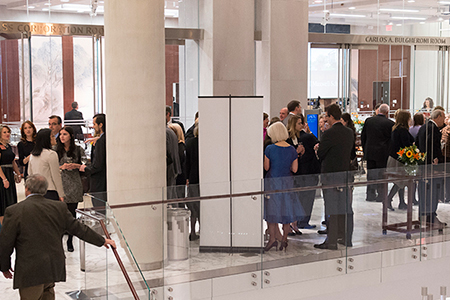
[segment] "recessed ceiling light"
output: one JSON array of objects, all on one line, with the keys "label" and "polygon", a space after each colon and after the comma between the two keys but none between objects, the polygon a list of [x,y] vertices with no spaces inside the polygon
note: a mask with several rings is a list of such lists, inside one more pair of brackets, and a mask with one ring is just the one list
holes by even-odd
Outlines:
[{"label": "recessed ceiling light", "polygon": [[49,2],[45,3],[44,4],[44,5],[49,6],[51,6],[51,3],[47,3]]},{"label": "recessed ceiling light", "polygon": [[437,21],[441,21],[445,20],[441,17],[437,19],[439,20]]},{"label": "recessed ceiling light", "polygon": [[355,10],[357,8],[355,7],[349,7],[349,10]]},{"label": "recessed ceiling light", "polygon": [[394,12],[407,12],[414,13],[419,12],[419,10],[405,9],[386,8],[380,8],[379,11]]},{"label": "recessed ceiling light", "polygon": [[36,7],[31,5],[27,7],[30,9],[34,9]]},{"label": "recessed ceiling light", "polygon": [[83,13],[85,11],[83,10],[77,10],[78,13]]},{"label": "recessed ceiling light", "polygon": [[314,3],[316,4],[324,2],[321,0],[315,0]]},{"label": "recessed ceiling light", "polygon": [[49,11],[49,8],[42,8],[42,11]]},{"label": "recessed ceiling light", "polygon": [[402,24],[396,24],[396,26],[402,26]]},{"label": "recessed ceiling light", "polygon": [[389,22],[388,25],[393,25],[393,22]]},{"label": "recessed ceiling light", "polygon": [[349,17],[360,18],[364,18],[367,16],[365,15],[349,14],[343,14],[333,13],[331,14],[330,15],[330,16],[335,17]]},{"label": "recessed ceiling light", "polygon": [[414,0],[408,0],[408,3],[414,3],[416,1]]},{"label": "recessed ceiling light", "polygon": [[450,4],[450,1],[440,1],[437,3],[442,4],[446,5],[444,4]]},{"label": "recessed ceiling light", "polygon": [[59,0],[62,2],[69,2],[69,0]]},{"label": "recessed ceiling light", "polygon": [[423,22],[418,23],[421,24],[425,24],[425,22],[421,21]]},{"label": "recessed ceiling light", "polygon": [[99,1],[100,4],[104,4],[104,1]]},{"label": "recessed ceiling light", "polygon": [[329,10],[323,10],[324,14],[325,13],[329,12]]},{"label": "recessed ceiling light", "polygon": [[401,20],[426,20],[426,18],[420,17],[391,17],[392,19]]}]

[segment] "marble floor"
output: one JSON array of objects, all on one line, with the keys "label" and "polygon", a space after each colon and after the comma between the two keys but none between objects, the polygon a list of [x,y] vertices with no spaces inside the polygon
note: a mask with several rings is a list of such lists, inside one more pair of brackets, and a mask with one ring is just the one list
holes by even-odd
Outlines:
[{"label": "marble floor", "polygon": [[[440,234],[436,231],[425,230],[421,233],[413,234],[412,239],[406,239],[405,234],[389,231],[384,236],[381,229],[382,215],[381,203],[365,202],[365,187],[356,187],[353,193],[353,207],[355,214],[355,225],[352,249],[341,246],[338,251],[314,249],[313,244],[322,242],[326,236],[318,234],[323,214],[323,200],[320,196],[316,198],[311,224],[316,224],[319,228],[309,230],[301,230],[304,234],[290,238],[289,246],[286,252],[272,250],[264,254],[246,253],[199,253],[199,241],[190,242],[189,259],[182,261],[167,261],[162,269],[140,273],[135,267],[132,259],[123,242],[117,234],[117,229],[111,221],[108,226],[108,230],[119,245],[118,250],[130,277],[140,295],[146,295],[148,287],[156,287],[165,284],[171,284],[260,270],[264,268],[271,268],[284,266],[340,257],[347,255],[354,255],[415,245],[422,241],[435,242],[450,240],[450,230],[444,229],[444,234]],[[67,282],[57,283],[56,288],[57,299],[106,299],[105,295],[108,294],[108,299],[132,299],[125,280],[115,259],[112,251],[86,244],[86,261],[85,272],[80,271],[80,246],[76,237],[74,240],[75,252],[66,252]],[[18,292],[12,289],[12,281],[6,279],[1,276],[0,281],[0,299],[19,299]],[[397,209],[393,212],[389,212],[389,223],[406,222],[406,211]],[[438,209],[439,218],[443,221],[450,221],[450,204],[440,203]],[[23,199],[23,185],[18,186],[20,195],[18,199]],[[393,203],[395,208],[399,203],[396,196]],[[417,219],[417,207],[414,207],[414,219]]]}]

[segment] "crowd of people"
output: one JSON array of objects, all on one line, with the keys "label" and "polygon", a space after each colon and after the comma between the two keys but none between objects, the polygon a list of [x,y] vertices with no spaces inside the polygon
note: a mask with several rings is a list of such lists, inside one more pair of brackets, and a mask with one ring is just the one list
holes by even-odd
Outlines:
[{"label": "crowd of people", "polygon": [[[54,282],[65,281],[65,256],[61,237],[67,233],[67,251],[74,252],[73,235],[96,246],[116,247],[114,241],[103,237],[76,219],[77,204],[83,201],[83,194],[87,191],[82,182],[83,173],[90,178],[90,192],[102,192],[106,194],[106,146],[105,137],[106,123],[104,114],[95,114],[93,121],[95,137],[86,141],[93,143],[90,165],[86,165],[87,160],[83,148],[76,144],[74,140],[85,141],[81,127],[83,120],[82,114],[78,110],[78,104],[74,101],[72,108],[65,116],[66,126],[63,126],[61,117],[54,115],[49,117],[48,128],[43,128],[38,131],[31,121],[24,122],[21,127],[21,139],[17,146],[18,154],[18,162],[10,144],[11,129],[5,125],[0,125],[0,177],[2,181],[0,186],[0,268],[5,278],[14,279],[13,288],[18,290],[22,299],[54,299]],[[23,177],[25,181],[25,200],[17,203],[16,183],[20,183]],[[12,270],[11,257],[15,249],[16,260],[14,270]],[[93,206],[106,206],[93,200]],[[108,198],[99,196],[104,202]]]},{"label": "crowd of people", "polygon": [[[72,105],[72,110],[66,113],[64,122],[71,124],[63,127],[63,122],[60,116],[55,115],[49,116],[48,128],[43,128],[38,131],[32,121],[25,121],[20,127],[21,139],[17,145],[18,159],[16,164],[15,155],[10,144],[11,129],[5,125],[1,125],[0,146],[0,177],[2,181],[0,185],[0,226],[3,222],[3,218],[7,207],[17,203],[17,192],[15,183],[20,183],[22,179],[26,180],[28,176],[37,174],[46,178],[47,188],[43,198],[65,202],[71,215],[75,218],[78,203],[83,202],[83,195],[86,191],[86,186],[90,187],[89,191],[93,193],[101,192],[106,193],[106,146],[105,135],[106,123],[104,114],[98,114],[94,116],[93,121],[95,132],[94,138],[87,141],[93,144],[90,164],[86,165],[87,161],[83,147],[76,145],[75,140],[84,141],[80,121],[83,121],[82,113],[78,111],[78,105],[75,101]],[[70,233],[67,240],[67,251],[74,252],[73,237]],[[94,206],[105,206],[100,203],[93,201]],[[83,185],[82,178],[90,183]],[[107,200],[106,195],[102,200]]]},{"label": "crowd of people", "polygon": [[[279,117],[270,118],[267,114],[263,114],[265,188],[264,217],[267,223],[269,238],[264,250],[268,251],[273,248],[286,249],[289,236],[302,234],[301,229],[312,229],[317,226],[309,223],[314,202],[316,189],[282,193],[278,191],[304,187],[317,187],[320,181],[322,185],[324,204],[324,221],[325,229],[317,232],[328,235],[323,243],[314,245],[317,249],[337,249],[338,243],[352,247],[353,225],[352,188],[348,188],[348,183],[354,180],[354,171],[361,168],[356,152],[357,133],[350,113],[343,113],[338,105],[333,104],[325,108],[325,113],[319,116],[319,137],[314,136],[310,131],[301,110],[300,101],[293,100],[280,110]],[[404,166],[398,159],[400,149],[414,145],[423,153],[427,153],[424,165],[436,167],[450,158],[450,118],[445,116],[444,108],[438,106],[434,107],[432,98],[427,98],[422,109],[411,118],[410,111],[399,109],[392,113],[386,104],[378,104],[374,109],[374,115],[366,119],[360,137],[363,155],[367,170],[367,180],[372,182],[385,178],[386,170],[395,171],[404,170]],[[439,200],[446,201],[450,200],[450,184],[442,178],[434,178],[429,181],[421,180],[408,192],[414,195],[413,205],[418,205],[420,219],[432,229],[441,229],[447,224],[438,220],[436,212]],[[405,191],[406,181],[395,181],[390,191],[385,191],[385,185],[381,183],[368,183],[366,190],[366,202],[383,202],[385,198],[387,207],[391,211],[395,210],[392,204],[394,196],[398,193],[398,209],[406,211]],[[390,120],[391,113],[394,121]],[[281,233],[279,223],[283,229]]]}]

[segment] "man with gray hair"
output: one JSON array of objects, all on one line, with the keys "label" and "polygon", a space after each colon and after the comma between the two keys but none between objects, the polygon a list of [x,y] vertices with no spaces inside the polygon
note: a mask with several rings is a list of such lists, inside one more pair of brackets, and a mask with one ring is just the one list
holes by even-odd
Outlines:
[{"label": "man with gray hair", "polygon": [[[363,148],[364,158],[367,163],[367,180],[372,180],[381,179],[387,164],[391,139],[392,128],[394,124],[394,122],[388,118],[389,114],[389,106],[385,104],[380,105],[378,115],[368,118],[365,122],[361,135],[361,144]],[[384,189],[384,184],[367,184],[366,201],[373,201],[381,202],[387,192]]]},{"label": "man with gray hair", "polygon": [[[424,168],[428,169],[426,173],[431,174],[435,171],[444,171],[441,164],[445,161],[441,149],[441,132],[439,128],[443,127],[445,119],[445,112],[439,109],[432,111],[430,118],[419,130],[415,142],[420,151],[424,153],[427,153]],[[419,199],[419,215],[427,221],[433,229],[442,229],[446,224],[438,220],[436,214],[438,203],[438,199],[442,196],[439,192],[443,187],[444,182],[442,178],[434,177],[432,177],[426,180],[420,180],[418,185]]]},{"label": "man with gray hair", "polygon": [[[62,244],[62,237],[66,231],[89,243],[99,246],[116,247],[115,242],[104,238],[74,218],[67,208],[67,205],[63,202],[45,199],[43,195],[47,192],[48,183],[44,176],[38,174],[28,175],[25,186],[26,199],[6,209],[2,230],[0,232],[0,268],[6,278],[13,279],[13,289],[19,289],[20,299],[55,299],[54,282],[66,281],[65,262],[65,256]],[[15,248],[16,255],[14,279],[12,273],[11,256]]]}]

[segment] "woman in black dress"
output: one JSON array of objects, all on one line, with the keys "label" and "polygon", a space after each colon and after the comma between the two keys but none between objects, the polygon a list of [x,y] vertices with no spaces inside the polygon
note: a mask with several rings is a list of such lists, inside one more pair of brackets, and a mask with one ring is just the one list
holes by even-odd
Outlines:
[{"label": "woman in black dress", "polygon": [[[198,132],[198,118],[195,122],[194,134],[194,138],[188,139],[186,146],[186,183],[188,187],[188,197],[200,197],[199,182],[199,173]],[[195,240],[199,238],[195,231],[196,220],[197,222],[197,219],[200,225],[200,201],[192,201],[186,203],[186,204],[191,212],[191,232],[189,238],[191,241]]]},{"label": "woman in black dress", "polygon": [[[412,146],[414,142],[414,138],[409,132],[409,122],[411,118],[410,112],[403,110],[397,110],[395,117],[395,123],[392,129],[390,148],[387,166],[388,169],[395,169],[399,168],[403,169],[404,165],[398,161],[398,156],[397,152],[402,148]],[[406,186],[406,182],[398,181],[394,185],[390,191],[388,197],[387,204],[388,202],[388,208],[393,211],[392,205],[391,203],[394,196],[398,191],[399,197],[399,202],[398,209],[406,209],[407,205],[404,198],[404,187]]]},{"label": "woman in black dress", "polygon": [[7,207],[16,203],[17,203],[17,195],[15,182],[19,183],[21,179],[20,173],[17,165],[15,161],[15,156],[9,143],[11,132],[10,128],[4,125],[0,125],[1,132],[0,133],[0,177],[2,180],[0,187],[0,223],[2,223],[5,210]]},{"label": "woman in black dress", "polygon": [[30,158],[31,152],[33,149],[35,144],[36,134],[37,133],[35,125],[30,121],[25,121],[21,127],[21,139],[17,146],[19,155],[19,159],[18,161],[19,165],[23,167],[23,177],[26,179],[28,175],[28,163]]}]

